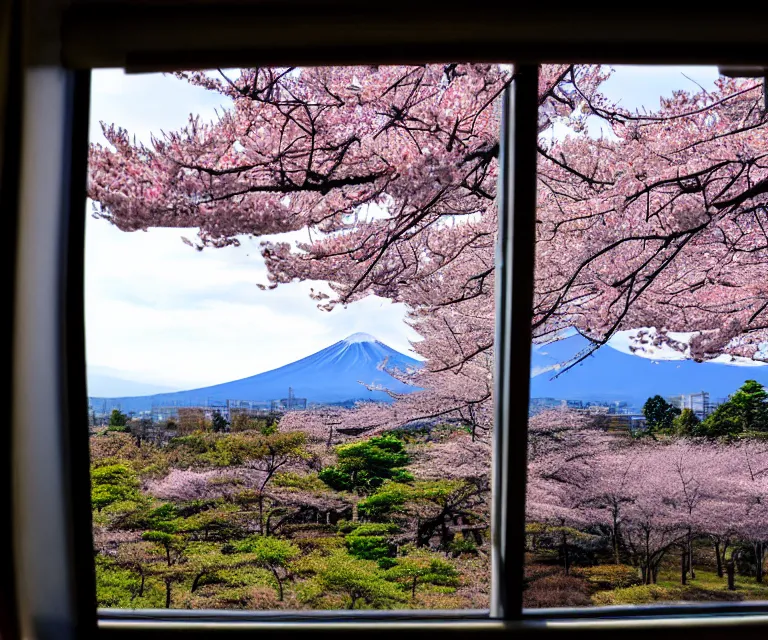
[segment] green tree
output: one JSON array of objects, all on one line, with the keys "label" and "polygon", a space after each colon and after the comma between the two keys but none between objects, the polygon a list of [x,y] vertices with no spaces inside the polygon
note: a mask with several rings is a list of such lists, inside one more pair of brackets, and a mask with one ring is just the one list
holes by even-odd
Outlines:
[{"label": "green tree", "polygon": [[217,466],[248,465],[263,472],[263,478],[257,489],[259,512],[259,520],[261,531],[265,533],[264,504],[266,486],[277,472],[287,464],[304,460],[309,457],[306,447],[306,435],[301,432],[290,432],[282,433],[278,431],[269,435],[245,432],[222,436],[214,435],[215,440],[211,449],[200,457]]},{"label": "green tree", "polygon": [[314,581],[321,592],[339,594],[347,597],[347,609],[355,609],[360,602],[377,609],[389,608],[404,601],[401,590],[386,578],[386,574],[373,561],[356,559],[343,551],[336,551],[327,556],[317,556],[305,565],[309,569],[315,573]]},{"label": "green tree", "polygon": [[251,554],[253,564],[269,570],[277,582],[278,598],[281,602],[284,598],[284,582],[289,576],[288,567],[290,562],[300,554],[299,548],[287,541],[273,537],[254,536],[235,544],[235,551]]},{"label": "green tree", "polygon": [[111,412],[109,419],[109,427],[124,427],[127,425],[128,417],[126,414],[122,413],[119,409],[115,408]]},{"label": "green tree", "polygon": [[731,405],[735,413],[741,420],[743,431],[768,431],[768,393],[761,383],[754,380],[747,380],[726,402]]},{"label": "green tree", "polygon": [[680,410],[672,405],[659,395],[656,395],[647,399],[642,409],[642,413],[646,418],[649,434],[653,434],[659,432],[668,432],[672,430],[674,418],[680,414]]},{"label": "green tree", "polygon": [[473,536],[478,546],[482,541],[482,532],[487,526],[482,515],[488,490],[487,480],[466,478],[453,480],[418,481],[410,485],[391,481],[387,482],[376,492],[359,503],[358,509],[363,516],[373,519],[391,518],[395,519],[416,520],[415,543],[420,547],[428,546],[432,538],[439,534],[441,548],[449,549],[455,535],[456,523],[462,528],[462,533]]},{"label": "green tree", "polygon": [[719,406],[696,427],[693,435],[713,438],[720,437],[731,437],[737,435],[743,431],[743,425],[740,417],[737,413],[734,406],[727,402]]},{"label": "green tree", "polygon": [[675,435],[682,437],[688,437],[695,434],[700,421],[692,409],[687,408],[682,410],[681,414],[677,416],[673,419],[672,427]]},{"label": "green tree", "polygon": [[452,564],[427,552],[415,552],[405,557],[397,559],[395,565],[386,572],[386,577],[399,583],[409,591],[412,599],[415,598],[417,586],[421,584],[431,584],[437,586],[457,587],[459,583],[459,573]]},{"label": "green tree", "polygon": [[695,430],[695,435],[710,437],[732,437],[744,432],[764,431],[768,430],[768,394],[761,384],[753,380],[747,380],[726,402],[718,406]]},{"label": "green tree", "polygon": [[226,432],[229,426],[229,422],[227,420],[219,411],[215,411],[212,416],[212,428],[214,432]]},{"label": "green tree", "polygon": [[389,540],[390,534],[397,532],[398,527],[393,524],[366,523],[357,527],[345,536],[345,543],[350,554],[358,559],[373,560],[379,562],[392,555],[394,551],[394,546]]},{"label": "green tree", "polygon": [[140,500],[140,494],[138,490],[139,482],[134,471],[125,464],[114,464],[93,468],[91,474],[91,495],[92,507],[98,510],[117,502],[130,501]]},{"label": "green tree", "polygon": [[399,482],[407,482],[413,479],[413,475],[401,468],[410,462],[401,439],[389,436],[373,437],[367,440],[336,447],[337,465],[325,467],[319,474],[319,478],[333,489],[368,493],[382,485],[385,480],[393,480]]}]

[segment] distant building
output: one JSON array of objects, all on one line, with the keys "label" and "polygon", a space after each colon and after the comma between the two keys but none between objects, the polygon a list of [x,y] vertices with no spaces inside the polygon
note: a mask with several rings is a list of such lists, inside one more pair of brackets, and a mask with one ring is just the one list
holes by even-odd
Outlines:
[{"label": "distant building", "polygon": [[307,398],[299,398],[294,395],[292,387],[289,387],[288,392],[288,397],[272,401],[271,407],[272,411],[280,411],[303,410],[307,409]]},{"label": "distant building", "polygon": [[680,410],[687,409],[692,410],[697,417],[702,420],[712,413],[714,406],[710,401],[709,392],[702,391],[697,393],[684,394],[669,397],[665,400]]}]

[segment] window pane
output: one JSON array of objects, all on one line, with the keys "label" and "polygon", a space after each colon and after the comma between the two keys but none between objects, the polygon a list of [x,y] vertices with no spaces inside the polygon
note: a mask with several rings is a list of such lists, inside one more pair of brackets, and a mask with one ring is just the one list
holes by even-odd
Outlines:
[{"label": "window pane", "polygon": [[768,600],[763,574],[768,527],[766,516],[768,405],[766,355],[766,210],[765,111],[762,79],[719,78],[715,68],[546,66],[540,115],[539,204],[529,436],[530,450],[527,514],[527,608],[689,602]]},{"label": "window pane", "polygon": [[499,98],[510,77],[508,67],[449,64],[432,66],[238,70],[131,77],[117,71],[94,72],[87,241],[86,302],[94,526],[99,606],[120,608],[295,609],[485,609],[489,600],[489,489],[494,319],[493,298]]}]

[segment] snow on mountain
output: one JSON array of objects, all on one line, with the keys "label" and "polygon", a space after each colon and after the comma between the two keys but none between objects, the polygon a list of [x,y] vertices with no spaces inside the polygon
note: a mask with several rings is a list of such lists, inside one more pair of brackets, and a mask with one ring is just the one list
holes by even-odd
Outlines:
[{"label": "snow on mountain", "polygon": [[349,336],[343,340],[344,343],[349,344],[353,344],[363,342],[377,342],[377,339],[371,335],[363,332],[359,332]]},{"label": "snow on mountain", "polygon": [[713,400],[726,397],[743,384],[746,379],[754,379],[768,386],[768,367],[758,366],[746,367],[744,362],[731,362],[726,355],[714,362],[700,363],[681,358],[682,354],[668,347],[663,347],[642,353],[628,349],[629,340],[624,336],[599,349],[580,364],[562,373],[562,363],[570,361],[589,346],[588,340],[578,335],[572,335],[559,341],[532,347],[531,397],[550,397],[558,399],[624,401],[639,406],[651,395],[667,396],[707,391]]},{"label": "snow on mountain", "polygon": [[[624,353],[654,360],[688,360],[690,352],[688,345],[695,332],[669,332],[668,337],[686,347],[682,351],[674,348],[665,343],[658,345],[652,344],[656,334],[655,328],[643,328],[618,332],[608,341],[608,346]],[[765,366],[765,363],[749,358],[722,354],[708,362],[739,366],[756,367]],[[643,332],[644,336],[638,341],[638,332]]]},{"label": "snow on mountain", "polygon": [[287,397],[289,386],[297,398],[306,398],[309,404],[332,404],[365,400],[374,401],[391,401],[390,395],[379,389],[387,389],[399,393],[408,393],[417,389],[392,377],[387,370],[408,370],[421,366],[420,362],[389,347],[368,334],[356,333],[310,356],[276,369],[238,380],[193,390],[129,397],[91,397],[90,402],[96,408],[119,406],[123,412],[137,412],[164,405],[188,406],[225,403],[229,400],[247,401],[265,403]]}]

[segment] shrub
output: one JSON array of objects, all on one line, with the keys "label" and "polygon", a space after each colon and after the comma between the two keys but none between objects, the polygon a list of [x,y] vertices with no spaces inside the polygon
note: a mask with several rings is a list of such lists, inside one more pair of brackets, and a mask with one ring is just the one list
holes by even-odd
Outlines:
[{"label": "shrub", "polygon": [[125,426],[117,425],[113,425],[106,428],[105,432],[130,433],[130,431],[129,427]]},{"label": "shrub", "polygon": [[317,473],[302,474],[291,472],[278,472],[273,476],[272,483],[274,486],[301,491],[307,491],[314,492],[327,491],[327,485],[319,479]]},{"label": "shrub", "polygon": [[380,561],[394,555],[394,546],[389,542],[387,535],[398,530],[397,525],[387,524],[363,524],[352,530],[345,538],[345,543],[350,554],[358,559]]},{"label": "shrub", "polygon": [[306,560],[304,570],[315,574],[311,581],[316,589],[307,590],[307,598],[315,598],[335,594],[343,597],[343,606],[348,609],[363,608],[374,608],[379,609],[392,608],[405,600],[401,588],[386,579],[384,574],[374,562],[357,559],[343,552],[334,552],[329,555]]},{"label": "shrub", "polygon": [[92,468],[91,475],[92,492],[91,497],[93,507],[99,510],[115,502],[136,501],[141,497],[138,491],[139,483],[134,472],[129,466],[122,464],[112,464]]},{"label": "shrub", "polygon": [[610,591],[602,591],[597,593],[592,596],[592,604],[600,606],[616,605],[627,604],[648,604],[663,601],[669,601],[682,600],[682,590],[678,587],[669,587],[658,585],[642,585],[625,588],[621,588]]},{"label": "shrub", "polygon": [[464,537],[461,533],[457,533],[452,541],[449,545],[449,550],[454,557],[458,557],[460,555],[465,553],[468,554],[477,555],[478,553],[477,545],[471,540]]},{"label": "shrub", "polygon": [[583,577],[587,582],[589,586],[595,590],[607,590],[631,587],[641,584],[641,579],[636,568],[625,565],[600,565],[592,567],[576,568],[572,573],[577,576]]}]

